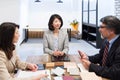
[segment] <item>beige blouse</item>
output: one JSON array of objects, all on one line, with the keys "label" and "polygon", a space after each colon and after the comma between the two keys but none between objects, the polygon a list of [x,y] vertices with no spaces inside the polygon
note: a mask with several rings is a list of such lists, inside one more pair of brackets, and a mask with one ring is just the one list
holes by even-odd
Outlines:
[{"label": "beige blouse", "polygon": [[14,72],[16,68],[24,70],[26,69],[27,63],[23,62],[22,63],[14,50],[13,53],[13,58],[12,56],[11,60],[8,60],[4,52],[0,50],[0,80],[31,80],[31,78],[20,78],[14,77]]}]

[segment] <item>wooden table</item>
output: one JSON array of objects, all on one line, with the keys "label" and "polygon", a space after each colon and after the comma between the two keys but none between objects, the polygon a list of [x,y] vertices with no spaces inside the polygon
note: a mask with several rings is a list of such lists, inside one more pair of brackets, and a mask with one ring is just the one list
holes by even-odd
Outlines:
[{"label": "wooden table", "polygon": [[[39,64],[40,63],[44,63],[51,62],[50,56],[47,54],[43,54],[45,55],[37,55],[35,56],[31,55],[33,56],[28,56],[26,60],[28,62]],[[69,56],[71,62],[73,62],[80,63],[81,61],[80,60],[80,56],[77,54],[72,54],[70,55],[69,53],[68,57]]]},{"label": "wooden table", "polygon": [[[47,54],[43,54],[45,55],[41,55],[37,56],[39,55],[35,56],[28,56],[26,61],[32,63],[39,64],[43,63],[42,64],[50,63],[51,61],[50,56]],[[80,63],[81,63],[80,58],[81,57],[77,54],[71,54],[67,55],[69,56],[71,62]],[[63,64],[64,62],[54,62],[56,66],[64,65]],[[81,76],[72,76],[77,80],[83,80],[79,77]],[[51,75],[51,79],[53,80],[54,75]],[[102,78],[102,80],[107,80],[109,79]],[[65,75],[69,75],[66,71]],[[53,69],[51,68],[45,68],[48,69]]]}]

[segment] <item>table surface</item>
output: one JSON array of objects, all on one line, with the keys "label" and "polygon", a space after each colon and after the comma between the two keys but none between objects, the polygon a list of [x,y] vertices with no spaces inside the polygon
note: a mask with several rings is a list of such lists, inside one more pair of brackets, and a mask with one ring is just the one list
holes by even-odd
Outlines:
[{"label": "table surface", "polygon": [[[32,63],[38,64],[42,64],[51,63],[51,60],[50,55],[46,54],[42,54],[44,55],[37,55],[35,56],[31,55],[33,56],[28,56],[26,61]],[[79,54],[70,54],[68,55],[70,59],[70,62],[75,62],[77,65],[77,63],[81,63]],[[52,62],[55,63],[55,66],[60,66],[64,64],[64,62]],[[81,76],[72,76],[76,79],[74,80],[83,80],[79,77]],[[51,80],[53,80],[54,75],[51,75]],[[69,75],[66,71],[65,76],[68,76]],[[102,78],[102,80],[107,80],[109,79]],[[51,68],[45,68],[48,69],[53,69]],[[71,76],[72,75],[70,75],[70,76]]]}]

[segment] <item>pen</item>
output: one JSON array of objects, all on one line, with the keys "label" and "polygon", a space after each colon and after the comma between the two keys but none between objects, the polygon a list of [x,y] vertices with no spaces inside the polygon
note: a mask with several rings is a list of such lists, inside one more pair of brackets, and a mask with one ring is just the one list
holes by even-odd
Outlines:
[{"label": "pen", "polygon": [[45,74],[47,74],[47,71],[45,71]]}]

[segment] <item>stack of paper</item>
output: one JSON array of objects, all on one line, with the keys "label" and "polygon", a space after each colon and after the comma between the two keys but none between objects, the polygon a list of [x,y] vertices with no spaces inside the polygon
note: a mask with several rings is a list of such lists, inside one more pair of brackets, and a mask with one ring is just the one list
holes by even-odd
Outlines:
[{"label": "stack of paper", "polygon": [[54,80],[73,80],[75,79],[71,76],[58,76],[54,77]]},{"label": "stack of paper", "polygon": [[60,76],[56,76],[55,78],[54,76],[54,80],[62,80],[64,79]]},{"label": "stack of paper", "polygon": [[24,78],[34,76],[40,74],[48,74],[48,77],[46,77],[50,79],[48,80],[51,80],[50,70],[39,70],[34,72],[32,71],[25,71],[19,70],[17,77],[20,78]]},{"label": "stack of paper", "polygon": [[64,68],[73,67],[77,67],[76,63],[74,62],[64,62]]},{"label": "stack of paper", "polygon": [[71,67],[69,68],[67,68],[67,73],[68,71],[70,75],[80,75],[80,72],[78,68],[76,67],[77,68]]},{"label": "stack of paper", "polygon": [[67,73],[68,71],[70,75],[79,75],[80,73],[80,72],[75,62],[64,62],[64,68],[67,68]]},{"label": "stack of paper", "polygon": [[85,67],[81,64],[83,63],[78,63],[80,64],[77,64],[80,69],[81,72],[88,72],[87,68],[86,70]]},{"label": "stack of paper", "polygon": [[81,72],[80,75],[82,80],[102,80],[102,78],[98,76],[93,72]]},{"label": "stack of paper", "polygon": [[62,76],[65,72],[65,70],[59,67],[55,67],[57,68],[51,70],[52,73],[58,76]]}]

